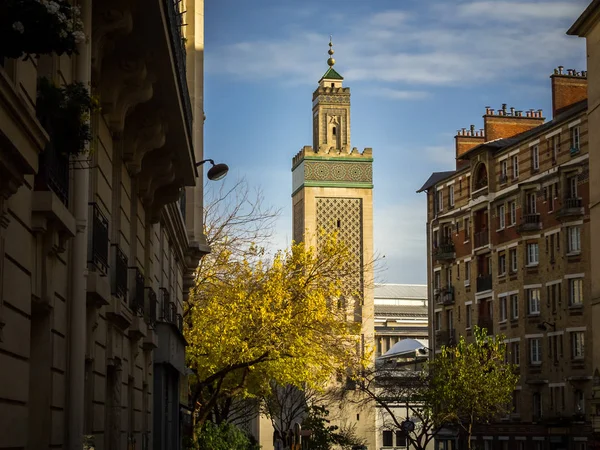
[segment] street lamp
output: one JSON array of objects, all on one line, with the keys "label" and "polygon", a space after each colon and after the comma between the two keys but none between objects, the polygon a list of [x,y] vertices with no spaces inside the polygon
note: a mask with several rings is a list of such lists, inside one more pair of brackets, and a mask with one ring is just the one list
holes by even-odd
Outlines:
[{"label": "street lamp", "polygon": [[223,163],[215,164],[212,159],[206,159],[196,163],[195,166],[198,167],[206,162],[210,162],[212,166],[208,171],[207,174],[208,179],[214,181],[219,180],[225,177],[228,172],[229,168],[226,164]]}]

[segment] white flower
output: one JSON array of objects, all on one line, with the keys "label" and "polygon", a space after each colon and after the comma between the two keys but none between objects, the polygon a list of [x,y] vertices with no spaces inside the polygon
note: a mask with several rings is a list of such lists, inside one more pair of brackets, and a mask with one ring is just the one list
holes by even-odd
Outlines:
[{"label": "white flower", "polygon": [[67,37],[67,32],[64,30],[60,30],[59,33],[59,37],[64,39],[65,38]]},{"label": "white flower", "polygon": [[59,20],[59,21],[64,23],[67,19],[66,15],[64,13],[60,12],[59,11],[56,15]]},{"label": "white flower", "polygon": [[18,22],[13,23],[12,27],[13,29],[14,30],[22,34],[24,33],[24,26],[20,21],[16,21]]},{"label": "white flower", "polygon": [[86,34],[81,31],[74,31],[73,34],[74,39],[76,44],[80,44],[85,42],[86,38]]},{"label": "white flower", "polygon": [[45,6],[50,14],[55,14],[59,12],[60,8],[59,4],[54,1],[49,1]]}]

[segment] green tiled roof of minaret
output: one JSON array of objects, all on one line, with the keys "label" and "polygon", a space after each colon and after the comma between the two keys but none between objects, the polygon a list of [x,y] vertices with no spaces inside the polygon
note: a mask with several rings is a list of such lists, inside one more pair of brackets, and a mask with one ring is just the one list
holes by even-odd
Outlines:
[{"label": "green tiled roof of minaret", "polygon": [[331,67],[327,70],[327,71],[321,78],[319,81],[326,79],[343,80],[343,77],[336,71]]}]

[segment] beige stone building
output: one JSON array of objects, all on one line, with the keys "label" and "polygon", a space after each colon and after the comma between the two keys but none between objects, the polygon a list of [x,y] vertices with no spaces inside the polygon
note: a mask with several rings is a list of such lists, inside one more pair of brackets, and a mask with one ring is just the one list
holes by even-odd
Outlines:
[{"label": "beige stone building", "polygon": [[[600,154],[600,0],[594,0],[590,4],[568,31],[568,34],[586,38],[588,78],[588,110],[587,108],[590,181],[589,192],[590,228],[595,231],[600,225]],[[600,324],[600,259],[600,234],[592,233],[590,237],[590,271],[592,275],[591,280],[591,315],[593,323]],[[600,328],[597,326],[592,329],[593,349],[592,362],[594,370],[594,389],[591,402],[594,433],[600,433],[600,372]]]},{"label": "beige stone building", "polygon": [[[419,192],[427,191],[428,280],[431,297],[431,340],[436,350],[442,345],[453,345],[460,336],[470,337],[474,325],[486,328],[490,334],[505,334],[508,344],[508,359],[519,367],[520,378],[514,395],[513,412],[500,422],[479,429],[476,438],[485,449],[584,449],[591,438],[591,410],[594,343],[592,339],[590,240],[587,91],[586,73],[559,68],[551,75],[552,119],[546,122],[541,110],[517,111],[504,105],[497,111],[486,107],[483,130],[462,129],[455,135],[457,169],[432,175]],[[439,439],[440,448],[448,448],[453,438],[449,435],[447,440]]]},{"label": "beige stone building", "polygon": [[[85,435],[96,449],[179,449],[189,415],[182,329],[182,306],[199,258],[207,252],[202,225],[202,177],[195,163],[203,159],[203,0],[102,0],[79,0],[85,42],[79,44],[78,54],[59,56],[45,50],[38,57],[0,58],[0,443],[0,448],[82,450]],[[77,81],[88,87],[101,108],[91,115],[91,140],[88,153],[67,157],[57,127],[49,128],[53,115],[40,117],[41,76],[62,87]],[[40,39],[36,48],[52,41]]]},{"label": "beige stone building", "polygon": [[[356,281],[356,287],[362,294],[361,298],[350,300],[347,305],[349,319],[361,323],[363,348],[373,346],[373,276],[372,263],[373,255],[372,150],[368,148],[361,152],[351,147],[350,106],[350,89],[343,86],[343,78],[334,68],[333,51],[330,44],[329,68],[319,81],[319,85],[313,94],[313,147],[305,146],[292,160],[292,175],[293,235],[296,242],[304,241],[318,247],[318,230],[337,231],[353,253],[354,268],[361,274]],[[333,422],[339,425],[355,427],[358,436],[366,439],[368,448],[376,448],[374,407],[372,405],[359,409],[349,401],[329,407]]]}]

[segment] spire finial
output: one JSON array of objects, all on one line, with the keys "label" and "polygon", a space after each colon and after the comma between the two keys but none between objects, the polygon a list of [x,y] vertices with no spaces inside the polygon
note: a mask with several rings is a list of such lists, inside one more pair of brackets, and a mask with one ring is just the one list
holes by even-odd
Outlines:
[{"label": "spire finial", "polygon": [[330,37],[329,48],[328,53],[330,56],[327,61],[328,64],[330,68],[335,64],[335,60],[332,55],[334,54],[333,46],[332,41],[332,35],[330,35]]}]

